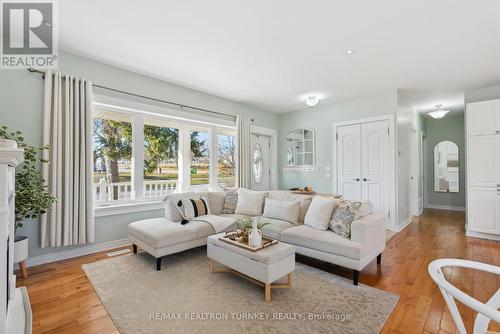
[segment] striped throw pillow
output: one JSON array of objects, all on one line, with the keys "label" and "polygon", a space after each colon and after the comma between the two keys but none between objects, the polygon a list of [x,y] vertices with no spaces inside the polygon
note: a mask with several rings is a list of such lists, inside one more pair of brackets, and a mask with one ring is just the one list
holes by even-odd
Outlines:
[{"label": "striped throw pillow", "polygon": [[185,220],[189,220],[200,216],[207,215],[211,215],[207,197],[203,197],[198,199],[180,199],[177,205],[180,213]]}]

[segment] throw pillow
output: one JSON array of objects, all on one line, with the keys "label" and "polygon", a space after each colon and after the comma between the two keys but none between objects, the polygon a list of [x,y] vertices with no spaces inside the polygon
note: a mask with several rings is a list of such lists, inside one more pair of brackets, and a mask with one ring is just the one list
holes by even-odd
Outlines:
[{"label": "throw pillow", "polygon": [[264,192],[254,191],[246,189],[240,188],[238,191],[238,199],[236,208],[235,213],[238,214],[250,216],[258,216],[262,215],[265,194]]},{"label": "throw pillow", "polygon": [[177,205],[180,213],[184,219],[181,223],[185,224],[191,219],[201,216],[206,215],[210,215],[210,209],[208,199],[207,197],[203,197],[198,199],[180,199]]},{"label": "throw pillow", "polygon": [[297,224],[298,222],[300,206],[300,202],[280,201],[267,198],[265,200],[265,206],[264,210],[263,217],[282,220],[287,221],[293,224]]},{"label": "throw pillow", "polygon": [[238,200],[238,193],[237,189],[233,189],[225,192],[224,203],[222,213],[225,214],[234,214],[235,212]]},{"label": "throw pillow", "polygon": [[351,234],[351,226],[352,222],[358,218],[360,209],[362,204],[361,202],[356,202],[343,200],[338,203],[334,211],[332,218],[329,224],[331,230],[337,234],[345,238],[350,238]]},{"label": "throw pillow", "polygon": [[304,218],[304,224],[312,227],[318,230],[327,230],[334,209],[336,205],[336,200],[331,197],[327,197],[315,196],[312,200],[308,210]]}]

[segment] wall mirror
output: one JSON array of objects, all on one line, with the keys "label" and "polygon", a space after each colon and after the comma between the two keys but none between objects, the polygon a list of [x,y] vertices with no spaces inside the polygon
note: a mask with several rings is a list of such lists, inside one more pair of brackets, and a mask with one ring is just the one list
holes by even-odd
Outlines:
[{"label": "wall mirror", "polygon": [[454,142],[448,141],[442,141],[435,145],[434,150],[434,191],[439,192],[459,192],[459,151],[458,147]]},{"label": "wall mirror", "polygon": [[307,128],[296,128],[289,132],[286,137],[285,148],[285,166],[284,170],[318,171],[315,165],[315,131]]}]

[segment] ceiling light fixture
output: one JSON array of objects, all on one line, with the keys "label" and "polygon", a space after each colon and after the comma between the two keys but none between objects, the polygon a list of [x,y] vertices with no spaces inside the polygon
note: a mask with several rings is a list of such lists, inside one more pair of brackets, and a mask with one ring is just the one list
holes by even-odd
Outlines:
[{"label": "ceiling light fixture", "polygon": [[434,118],[435,119],[439,119],[444,117],[449,111],[450,110],[441,109],[443,105],[439,104],[437,105],[436,106],[436,110],[428,113],[428,115]]},{"label": "ceiling light fixture", "polygon": [[351,49],[347,49],[345,52],[346,55],[352,55],[353,54],[355,50]]},{"label": "ceiling light fixture", "polygon": [[318,105],[320,101],[319,97],[315,96],[308,96],[304,101],[306,105],[312,108]]}]

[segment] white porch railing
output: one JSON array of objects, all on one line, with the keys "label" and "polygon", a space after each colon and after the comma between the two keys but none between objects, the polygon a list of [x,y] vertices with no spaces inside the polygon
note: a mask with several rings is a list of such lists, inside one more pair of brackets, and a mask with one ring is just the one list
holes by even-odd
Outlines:
[{"label": "white porch railing", "polygon": [[[135,188],[131,182],[118,182],[110,183],[103,181],[94,184],[94,197],[96,203],[101,203],[115,201],[120,201],[135,200]],[[145,180],[143,184],[143,199],[158,199],[168,194],[175,193],[177,188],[177,180]]]}]

